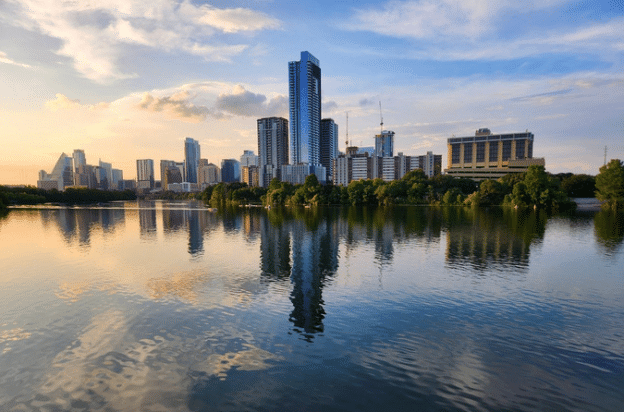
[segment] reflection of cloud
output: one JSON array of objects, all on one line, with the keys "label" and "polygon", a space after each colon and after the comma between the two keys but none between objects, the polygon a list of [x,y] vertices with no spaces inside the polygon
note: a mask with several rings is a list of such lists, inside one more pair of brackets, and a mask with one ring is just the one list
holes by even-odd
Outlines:
[{"label": "reflection of cloud", "polygon": [[[6,342],[17,341],[27,339],[31,336],[31,332],[27,332],[21,328],[13,328],[15,329],[0,331],[0,345]],[[0,354],[8,352],[11,350],[11,347],[7,345]]]},{"label": "reflection of cloud", "polygon": [[271,367],[269,360],[278,361],[283,359],[283,358],[251,345],[245,345],[248,349],[237,352],[230,352],[223,354],[211,354],[204,362],[197,364],[194,368],[195,370],[219,377],[225,379],[228,371],[234,368],[241,371],[255,371],[267,369]]}]

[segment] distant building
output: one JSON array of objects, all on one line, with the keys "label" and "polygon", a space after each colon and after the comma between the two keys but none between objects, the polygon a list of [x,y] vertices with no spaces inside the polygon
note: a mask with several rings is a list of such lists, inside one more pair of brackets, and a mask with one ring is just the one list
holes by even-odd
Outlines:
[{"label": "distant building", "polygon": [[288,121],[280,117],[270,117],[268,118],[262,118],[257,120],[258,145],[258,168],[259,185],[262,187],[268,187],[272,179],[275,178],[282,180],[281,171],[281,167],[288,164],[288,156],[289,152],[288,141]]},{"label": "distant building", "polygon": [[244,150],[244,152],[242,156],[241,154],[240,161],[240,165],[241,167],[250,166],[258,166],[258,156],[254,154],[254,152],[250,150]]},{"label": "distant building", "polygon": [[368,179],[372,178],[373,164],[373,157],[371,157],[367,151],[360,151],[358,147],[352,146],[351,147],[347,147],[346,154],[340,154],[333,162],[333,184],[338,185],[345,186],[354,180]]},{"label": "distant building", "polygon": [[248,184],[248,186],[259,186],[258,166],[251,165],[249,166],[242,166],[241,171],[241,176],[242,182]]},{"label": "distant building", "polygon": [[419,162],[419,166],[423,171],[428,178],[441,174],[442,159],[442,155],[434,155],[430,150],[426,155],[418,156]]},{"label": "distant building", "polygon": [[240,181],[240,165],[238,161],[234,159],[223,159],[221,163],[221,181],[225,183],[238,182]]},{"label": "distant building", "polygon": [[197,177],[198,173],[199,164],[200,156],[200,146],[198,141],[189,137],[188,136],[185,140],[184,150],[185,154],[185,164],[184,173],[185,181],[192,183],[197,183],[198,181]]},{"label": "distant building", "polygon": [[84,166],[87,164],[86,161],[86,157],[84,151],[85,150],[77,149],[73,151],[73,162],[74,172],[77,172],[80,166]]},{"label": "distant building", "polygon": [[119,169],[112,169],[112,180],[111,189],[114,190],[121,190],[120,188],[120,184],[123,180],[123,171]]},{"label": "distant building", "polygon": [[154,186],[154,161],[151,159],[137,159],[137,189],[152,189]]},{"label": "distant building", "polygon": [[208,163],[208,164],[200,166],[199,171],[199,183],[198,183],[200,190],[204,189],[208,186],[218,184],[221,180],[220,171],[219,167],[212,163]]},{"label": "distant building", "polygon": [[56,163],[51,173],[49,174],[42,169],[39,173],[39,179],[37,183],[37,188],[48,189],[56,189],[60,191],[64,190],[65,188],[74,184],[73,159],[64,153],[62,153]]},{"label": "distant building", "polygon": [[327,177],[326,180],[332,180],[333,172],[333,160],[338,157],[338,126],[332,118],[321,119],[320,151],[320,164],[326,168]]},{"label": "distant building", "polygon": [[311,174],[315,174],[320,184],[324,184],[326,181],[326,169],[321,165],[313,165],[304,163],[293,165],[286,165],[282,166],[282,181],[288,182],[294,185],[304,183],[307,176]]},{"label": "distant building", "polygon": [[520,133],[492,134],[487,127],[476,131],[474,136],[460,137],[452,137],[447,140],[448,152],[448,167],[444,172],[450,176],[470,178],[478,181],[486,179],[497,179],[510,173],[517,173],[526,172],[531,165],[545,165],[545,160],[541,158],[533,158],[533,147],[534,135],[528,131]]}]

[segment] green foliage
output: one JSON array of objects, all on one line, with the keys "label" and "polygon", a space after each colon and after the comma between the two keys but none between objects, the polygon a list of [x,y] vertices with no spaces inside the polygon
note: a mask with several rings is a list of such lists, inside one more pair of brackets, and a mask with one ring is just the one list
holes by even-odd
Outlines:
[{"label": "green foliage", "polygon": [[9,202],[8,198],[4,192],[0,192],[0,209],[4,209],[8,206]]},{"label": "green foliage", "polygon": [[618,159],[613,159],[606,165],[599,168],[600,172],[596,177],[595,181],[596,191],[596,197],[600,200],[605,202],[604,207],[617,209],[624,207],[624,163]]},{"label": "green foliage", "polygon": [[595,185],[596,177],[584,174],[580,174],[578,175],[572,175],[561,178],[561,189],[570,197],[587,198],[594,197],[596,189]]},{"label": "green foliage", "polygon": [[6,204],[31,205],[51,202],[55,203],[76,204],[106,202],[122,200],[132,200],[136,199],[136,194],[132,191],[107,191],[83,188],[69,188],[62,192],[54,189],[50,190],[39,189],[31,186],[21,187],[10,187],[0,186],[0,196],[4,196],[7,200]]}]

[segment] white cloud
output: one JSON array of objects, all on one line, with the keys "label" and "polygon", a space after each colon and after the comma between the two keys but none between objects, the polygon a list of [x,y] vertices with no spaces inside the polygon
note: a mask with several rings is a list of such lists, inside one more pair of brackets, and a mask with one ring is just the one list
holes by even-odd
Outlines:
[{"label": "white cloud", "polygon": [[132,73],[126,73],[118,67],[119,60],[125,53],[127,44],[138,45],[166,51],[180,50],[212,60],[228,61],[248,47],[244,44],[226,44],[228,37],[216,36],[220,33],[256,32],[260,30],[277,29],[281,26],[279,21],[263,13],[243,8],[220,9],[205,5],[196,5],[188,1],[155,0],[148,2],[137,0],[120,1],[116,0],[94,1],[59,2],[44,0],[9,0],[12,4],[16,14],[14,23],[28,30],[34,30],[62,41],[57,54],[70,58],[76,71],[87,78],[99,82],[103,82],[137,76]]},{"label": "white cloud", "polygon": [[8,57],[6,53],[0,51],[0,63],[8,64],[17,66],[25,68],[33,68],[30,65],[16,62]]}]

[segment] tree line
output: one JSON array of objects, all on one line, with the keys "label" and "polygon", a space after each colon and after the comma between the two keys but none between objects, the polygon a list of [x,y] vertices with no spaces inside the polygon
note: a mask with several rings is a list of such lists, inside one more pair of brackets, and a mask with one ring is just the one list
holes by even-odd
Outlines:
[{"label": "tree line", "polygon": [[64,191],[40,189],[32,186],[16,187],[0,186],[0,208],[10,205],[31,205],[47,203],[78,204],[82,204],[106,202],[122,200],[132,200],[136,199],[136,195],[134,191],[130,190],[120,191],[107,191],[94,189],[80,188],[68,188]]},{"label": "tree line", "polygon": [[621,166],[621,162],[613,160],[610,164],[600,169],[601,173],[596,177],[582,174],[576,175],[570,173],[554,175],[547,173],[543,166],[532,165],[526,173],[510,174],[496,180],[486,180],[479,182],[463,178],[457,178],[447,175],[439,175],[429,178],[420,169],[409,172],[401,179],[389,182],[379,179],[359,180],[350,182],[348,186],[321,185],[315,175],[308,176],[303,185],[293,185],[273,178],[268,188],[250,187],[243,183],[221,183],[210,187],[202,192],[202,199],[213,206],[224,204],[301,205],[468,205],[476,206],[503,205],[522,208],[527,207],[558,209],[574,208],[571,197],[597,197],[611,205],[608,201],[618,191],[610,186],[622,188],[623,182],[617,183],[616,163]]}]

